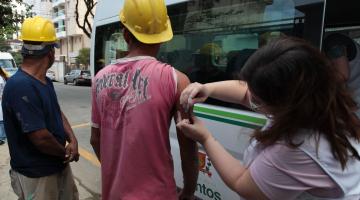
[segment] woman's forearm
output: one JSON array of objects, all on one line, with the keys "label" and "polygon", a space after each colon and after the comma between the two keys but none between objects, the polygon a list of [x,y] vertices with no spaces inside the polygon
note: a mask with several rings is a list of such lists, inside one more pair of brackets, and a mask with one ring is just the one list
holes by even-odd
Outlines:
[{"label": "woman's forearm", "polygon": [[204,85],[207,89],[209,92],[210,97],[220,100],[232,103],[241,104],[248,106],[248,102],[247,98],[248,88],[246,82],[237,80],[230,80],[228,81],[222,81],[218,82],[208,83]]},{"label": "woman's forearm", "polygon": [[217,171],[227,186],[233,190],[236,191],[236,186],[237,182],[241,176],[242,176],[246,169],[243,165],[228,152],[224,149],[224,148],[213,136],[209,136],[209,138],[204,141],[203,145],[214,167]]}]

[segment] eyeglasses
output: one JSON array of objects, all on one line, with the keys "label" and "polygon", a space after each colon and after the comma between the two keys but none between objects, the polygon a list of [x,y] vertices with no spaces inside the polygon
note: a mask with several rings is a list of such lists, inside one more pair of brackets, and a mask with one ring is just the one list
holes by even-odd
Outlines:
[{"label": "eyeglasses", "polygon": [[258,111],[265,105],[263,104],[258,101],[256,101],[256,98],[255,100],[251,94],[249,100],[250,108],[255,111]]}]

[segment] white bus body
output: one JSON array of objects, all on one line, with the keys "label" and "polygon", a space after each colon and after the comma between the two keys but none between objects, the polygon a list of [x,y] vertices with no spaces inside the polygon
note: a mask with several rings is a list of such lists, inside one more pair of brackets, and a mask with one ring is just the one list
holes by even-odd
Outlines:
[{"label": "white bus body", "polygon": [[[353,16],[353,23],[348,24],[340,23],[335,12],[327,13],[328,19],[324,19],[327,8],[326,3],[331,4],[331,9],[337,12],[349,13],[345,9],[349,9],[353,6],[346,6],[340,10],[335,9],[340,2],[321,0],[210,0],[166,0],[174,34],[174,38],[170,42],[163,44],[157,59],[168,63],[188,75],[190,80],[204,83],[229,79],[233,79],[251,53],[271,39],[284,34],[303,38],[320,48],[323,36],[329,32],[340,31],[344,32],[344,28],[335,28],[343,26],[352,27],[346,32],[353,31],[352,38],[360,37],[360,33],[353,30],[359,29],[353,25],[360,21]],[[266,122],[265,117],[235,105],[211,100],[195,107],[195,114],[199,116],[221,144],[238,159],[242,162],[244,151],[248,145],[251,132],[256,128],[261,128]],[[118,14],[123,4],[123,0],[99,0],[97,7],[91,41],[91,71],[93,75],[103,67],[126,55],[127,48],[122,36]],[[239,199],[238,195],[227,188],[214,169],[206,154],[201,149],[199,153],[200,164],[199,168],[200,172],[195,196],[205,200],[228,200]],[[179,151],[174,122],[171,126],[171,146],[175,169],[175,178],[178,186],[182,188],[182,176]],[[356,0],[350,0],[348,4],[359,4]]]}]

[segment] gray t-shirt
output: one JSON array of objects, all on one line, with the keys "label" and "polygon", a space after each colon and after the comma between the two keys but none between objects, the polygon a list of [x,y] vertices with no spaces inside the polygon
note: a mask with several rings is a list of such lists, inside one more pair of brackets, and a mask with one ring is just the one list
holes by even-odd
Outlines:
[{"label": "gray t-shirt", "polygon": [[298,148],[291,148],[283,144],[276,144],[262,150],[258,156],[254,159],[249,168],[251,176],[258,187],[269,199],[295,199],[304,193],[305,191],[317,197],[328,198],[336,198],[341,196],[342,192],[338,185],[333,181],[313,159],[304,152]]}]

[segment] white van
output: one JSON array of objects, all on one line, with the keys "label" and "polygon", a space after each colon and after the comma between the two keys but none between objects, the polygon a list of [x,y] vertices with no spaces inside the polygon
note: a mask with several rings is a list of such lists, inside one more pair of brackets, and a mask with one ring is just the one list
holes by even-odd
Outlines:
[{"label": "white van", "polygon": [[[329,0],[208,0],[166,0],[169,16],[171,20],[174,36],[171,41],[162,45],[158,59],[171,65],[188,75],[191,81],[204,83],[229,79],[235,79],[249,56],[257,49],[273,38],[283,35],[289,35],[302,38],[311,42],[314,46],[321,47],[324,34],[331,32],[341,32],[348,35],[360,42],[360,15],[356,14],[359,9],[360,1],[356,0],[343,1]],[[195,107],[195,114],[201,118],[220,143],[237,158],[242,162],[244,151],[247,147],[252,129],[261,128],[266,122],[266,118],[238,105],[231,104],[209,99],[208,101]],[[126,55],[127,48],[123,38],[118,15],[124,1],[100,0],[97,7],[91,41],[91,70],[93,76],[103,67]],[[195,196],[205,200],[232,200],[239,199],[238,195],[228,189],[214,169],[206,154],[200,150],[199,155],[200,163],[199,168],[200,172]],[[175,178],[178,186],[182,188],[182,176],[179,151],[174,122],[171,127],[171,146],[175,167]]]},{"label": "white van", "polygon": [[9,77],[13,75],[17,70],[18,69],[14,60],[11,54],[6,52],[0,52],[0,67],[5,70],[5,72]]}]

